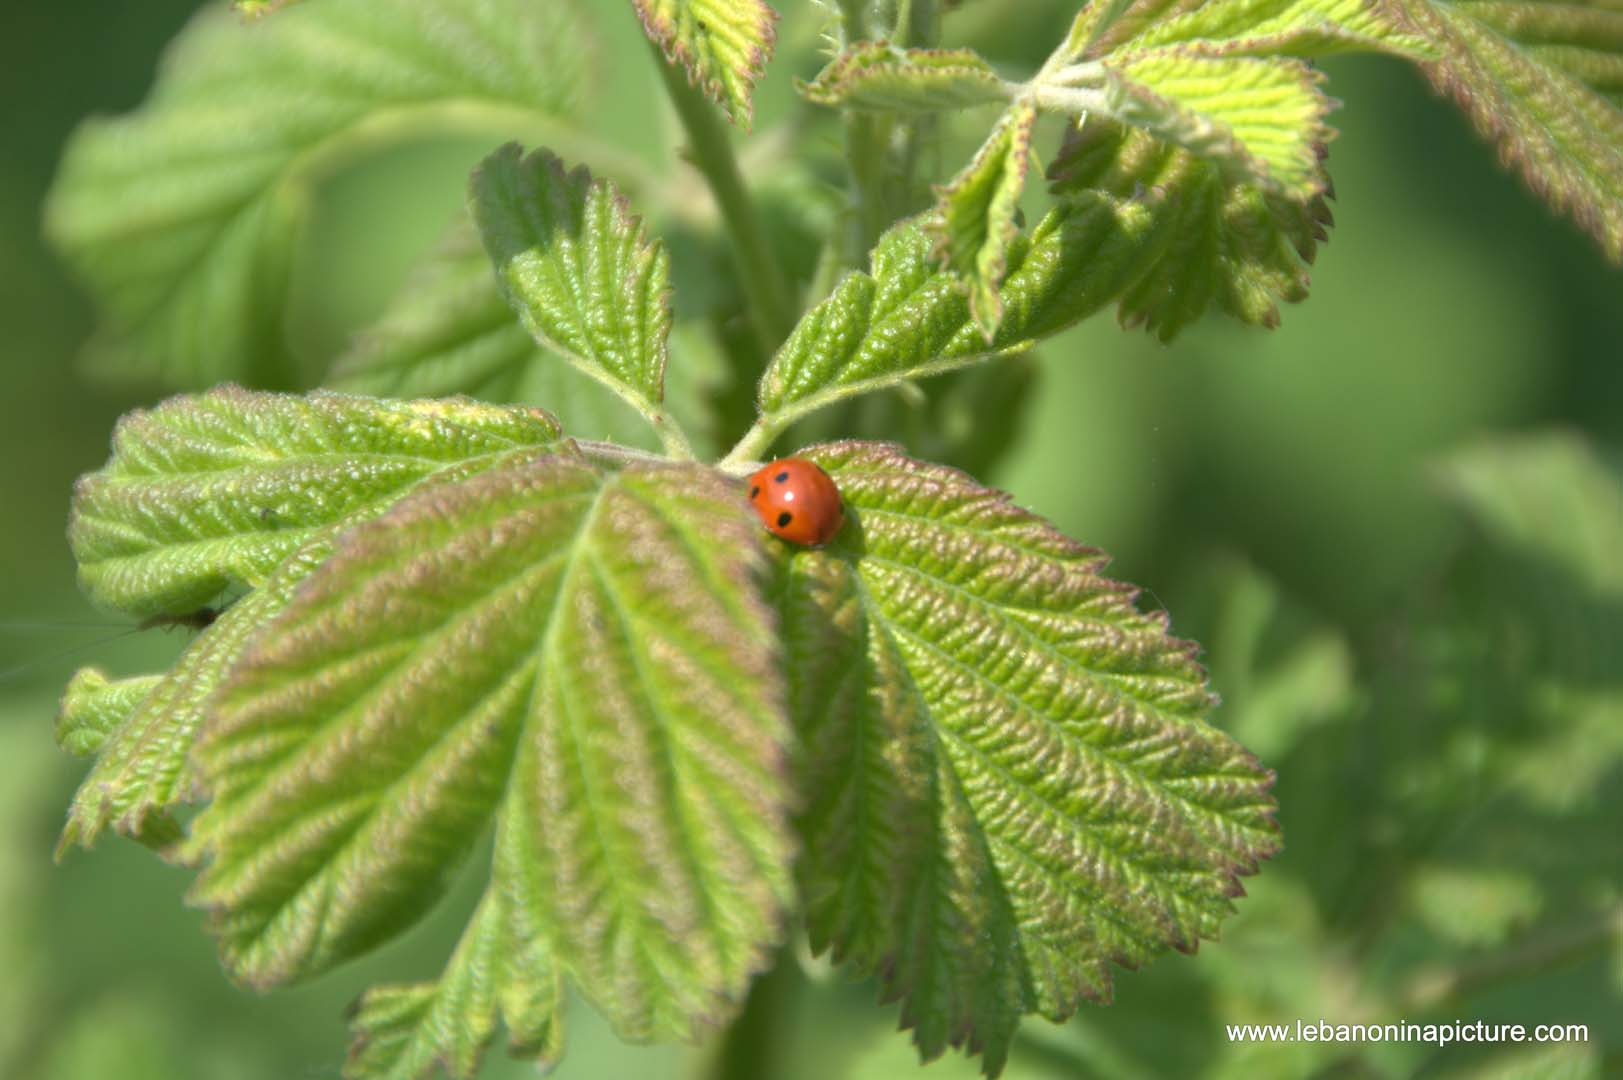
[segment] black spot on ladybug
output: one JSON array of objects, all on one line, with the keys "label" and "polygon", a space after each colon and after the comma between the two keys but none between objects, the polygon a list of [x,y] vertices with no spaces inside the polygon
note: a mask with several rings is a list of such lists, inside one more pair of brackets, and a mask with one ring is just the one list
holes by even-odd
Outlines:
[{"label": "black spot on ladybug", "polygon": [[789,477],[789,471],[783,471],[774,476],[774,483],[783,483],[787,481]]},{"label": "black spot on ladybug", "polygon": [[777,523],[780,528],[788,526],[792,520],[793,515],[789,512],[781,512],[777,518]]},{"label": "black spot on ladybug", "polygon": [[759,496],[761,490],[758,484],[750,488],[749,498],[753,500]]}]

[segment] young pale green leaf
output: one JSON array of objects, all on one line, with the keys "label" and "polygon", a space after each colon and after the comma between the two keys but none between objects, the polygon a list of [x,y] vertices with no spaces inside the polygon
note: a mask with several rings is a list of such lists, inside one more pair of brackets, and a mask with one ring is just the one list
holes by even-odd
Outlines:
[{"label": "young pale green leaf", "polygon": [[485,401],[543,404],[573,435],[651,448],[656,444],[647,424],[622,399],[536,343],[516,317],[492,276],[490,261],[472,224],[461,222],[403,287],[379,319],[338,361],[326,382],[337,390],[407,399],[467,394]]},{"label": "young pale green leaf", "polygon": [[1116,299],[1152,265],[1167,239],[1157,232],[1157,216],[1143,205],[1100,197],[1082,199],[1050,212],[1028,240],[1017,236],[1007,250],[1008,271],[1000,294],[1005,316],[990,344],[970,317],[968,300],[952,275],[938,269],[933,237],[920,219],[905,221],[886,233],[873,253],[872,273],[847,275],[829,298],[806,314],[764,373],[757,395],[765,429],[779,430],[792,420],[839,399],[1026,349]]},{"label": "young pale green leaf", "polygon": [[162,676],[144,676],[113,680],[96,667],[80,669],[71,679],[62,699],[56,723],[56,740],[62,750],[76,756],[90,756],[99,753],[110,734],[124,724],[150,693],[162,680]]},{"label": "young pale green leaf", "polygon": [[431,1080],[442,1073],[456,1080],[473,1080],[500,1021],[508,1028],[511,1054],[535,1060],[542,1069],[552,1066],[562,1054],[562,986],[560,976],[541,942],[525,938],[513,919],[509,899],[494,885],[483,897],[443,973],[437,981],[380,986],[368,990],[355,1007],[350,1023],[355,1035],[343,1074],[349,1080]]},{"label": "young pale green leaf", "polygon": [[1325,118],[1332,104],[1317,86],[1323,77],[1301,61],[1277,58],[1208,57],[1188,47],[1172,47],[1105,60],[1107,109],[1115,119],[1216,163],[1227,179],[1251,184],[1302,202],[1321,194],[1329,182],[1321,167],[1321,149],[1331,136]]},{"label": "young pale green leaf", "polygon": [[910,113],[931,113],[1006,102],[1014,91],[983,58],[971,49],[907,49],[884,42],[859,42],[848,47],[819,73],[812,82],[801,86],[801,93],[811,102],[832,107]]},{"label": "young pale green leaf", "polygon": [[571,5],[510,0],[475,0],[449,5],[432,0],[322,0],[250,24],[222,7],[203,12],[176,41],[144,106],[125,117],[89,121],[72,138],[47,206],[47,234],[95,294],[103,323],[90,348],[90,360],[101,373],[198,388],[234,377],[261,386],[288,386],[296,380],[281,326],[292,255],[308,210],[310,187],[349,157],[381,141],[446,130],[553,130],[572,111],[583,68],[580,25]]},{"label": "young pale green leaf", "polygon": [[1583,0],[1567,3],[1396,0],[1418,31],[1436,48],[1440,58],[1420,65],[1434,87],[1460,104],[1480,132],[1496,143],[1501,160],[1516,169],[1533,190],[1558,211],[1565,212],[1596,239],[1610,260],[1623,263],[1623,10],[1607,0]]},{"label": "young pale green leaf", "polygon": [[69,535],[82,586],[96,602],[140,616],[191,613],[231,586],[258,586],[288,555],[322,529],[361,510],[387,503],[427,476],[450,465],[552,443],[560,436],[556,421],[541,410],[483,405],[464,399],[396,403],[325,391],[303,397],[253,392],[228,385],[201,395],[176,397],[151,410],[133,412],[118,423],[109,464],[76,484]]},{"label": "young pale green leaf", "polygon": [[1187,951],[1215,933],[1245,875],[1279,847],[1269,771],[1205,719],[1215,702],[1190,644],[1169,636],[1164,618],[1138,612],[1131,589],[1101,576],[1104,560],[960,473],[908,460],[889,446],[844,442],[805,452],[836,477],[849,513],[846,531],[826,550],[781,548],[786,577],[780,601],[790,680],[790,709],[806,751],[803,887],[813,945],[884,981],[927,1058],[954,1044],[984,1053],[987,1073],[999,1071],[1018,1018],[1029,1011],[1062,1020],[1084,999],[1109,1000],[1112,962],[1135,966],[1169,947]]},{"label": "young pale green leaf", "polygon": [[[411,494],[375,521],[348,531],[288,607],[253,643],[217,696],[194,755],[212,801],[196,820],[184,854],[205,859],[191,898],[207,910],[229,971],[256,986],[308,977],[393,937],[423,914],[495,816],[498,860],[491,881],[523,941],[540,941],[627,1038],[687,1037],[730,1014],[780,933],[791,890],[786,765],[788,729],[778,694],[775,633],[758,593],[763,534],[733,481],[703,466],[635,464],[609,474],[573,455],[559,454]],[[438,1007],[417,994],[405,1011],[425,1017]],[[440,991],[460,995],[456,964]]]},{"label": "young pale green leaf", "polygon": [[1165,342],[1214,306],[1250,325],[1278,326],[1278,301],[1295,302],[1307,297],[1310,265],[1333,220],[1323,195],[1301,203],[1252,184],[1227,182],[1213,163],[1157,140],[1143,132],[1106,121],[1089,120],[1079,131],[1073,131],[1049,172],[1056,194],[1093,200],[1102,195],[1135,203],[1156,219],[1156,230],[1169,238],[1151,267],[1122,295],[1118,313],[1124,326],[1141,325]]},{"label": "young pale green leaf", "polygon": [[1098,57],[1113,52],[1153,49],[1171,45],[1189,45],[1205,56],[1279,56],[1314,57],[1349,51],[1377,51],[1413,57],[1428,57],[1433,51],[1424,39],[1414,34],[1395,5],[1385,0],[1215,0],[1197,5],[1166,0],[1140,0],[1122,4],[1116,18],[1106,19],[1106,4],[1090,4],[1079,17],[1080,39],[1089,43],[1079,49],[1078,56]]},{"label": "young pale green leaf", "polygon": [[734,122],[747,126],[752,114],[752,90],[764,73],[775,43],[777,13],[762,0],[631,0],[649,37],[660,47],[668,61],[685,69],[691,83],[701,88],[708,97],[725,108]]},{"label": "young pale green leaf", "polygon": [[1019,230],[1019,203],[1031,162],[1031,139],[1038,109],[1027,100],[1010,106],[973,160],[949,184],[939,189],[931,227],[938,237],[939,256],[944,266],[967,285],[970,314],[989,344],[994,338],[1004,312],[998,288],[1007,267],[1009,248]]},{"label": "young pale green leaf", "polygon": [[606,181],[594,181],[584,166],[569,172],[557,157],[542,149],[526,157],[518,144],[508,144],[489,156],[472,175],[469,205],[508,301],[534,338],[619,394],[656,424],[670,422],[657,409],[664,396],[664,380],[671,315],[668,300],[669,263],[662,246],[647,239],[641,220],[631,215],[623,197]]}]

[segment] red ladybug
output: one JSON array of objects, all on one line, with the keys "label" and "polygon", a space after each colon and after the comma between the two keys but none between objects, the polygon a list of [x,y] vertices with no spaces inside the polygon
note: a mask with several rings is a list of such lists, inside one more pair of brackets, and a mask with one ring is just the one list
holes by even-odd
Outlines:
[{"label": "red ladybug", "polygon": [[749,477],[749,498],[766,528],[782,539],[801,545],[820,546],[832,539],[842,526],[844,518],[843,505],[836,484],[823,469],[811,461],[794,457],[774,460]]}]

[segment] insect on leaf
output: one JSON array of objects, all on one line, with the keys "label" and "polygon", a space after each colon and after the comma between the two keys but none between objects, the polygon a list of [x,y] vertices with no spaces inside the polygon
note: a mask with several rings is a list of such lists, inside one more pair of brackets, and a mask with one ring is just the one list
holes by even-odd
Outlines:
[{"label": "insect on leaf", "polygon": [[865,975],[878,973],[927,1059],[952,1044],[984,1052],[988,1074],[999,1071],[1021,1014],[1063,1020],[1084,1000],[1110,1000],[1113,962],[1134,967],[1168,948],[1190,951],[1217,931],[1244,876],[1279,847],[1269,771],[1208,720],[1215,701],[1190,644],[1171,637],[1163,617],[1139,613],[1133,590],[1102,575],[1105,560],[961,473],[909,460],[892,447],[851,441],[805,451],[837,480],[853,521],[826,550],[786,549],[781,605],[790,675],[790,709],[806,749],[803,879],[812,942]]}]

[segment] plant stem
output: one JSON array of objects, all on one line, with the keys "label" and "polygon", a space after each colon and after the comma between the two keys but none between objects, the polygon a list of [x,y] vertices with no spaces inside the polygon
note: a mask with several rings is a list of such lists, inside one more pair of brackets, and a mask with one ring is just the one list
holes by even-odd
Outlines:
[{"label": "plant stem", "polygon": [[688,139],[690,161],[706,179],[726,227],[752,321],[760,341],[763,357],[771,355],[792,329],[795,316],[787,284],[758,213],[742,177],[727,128],[711,103],[689,85],[684,74],[654,47],[655,60]]},{"label": "plant stem", "polygon": [[761,1080],[778,1075],[777,1061],[784,1044],[784,1028],[800,986],[800,974],[791,948],[785,947],[778,951],[772,968],[758,977],[751,988],[742,1011],[725,1032],[708,1071],[709,1080]]},{"label": "plant stem", "polygon": [[[850,204],[841,261],[847,266],[862,267],[868,254],[889,222],[884,197],[884,179],[891,121],[888,117],[870,115],[848,109],[844,118],[845,150],[850,179]],[[841,47],[869,38],[864,0],[839,0],[842,30]]]}]

